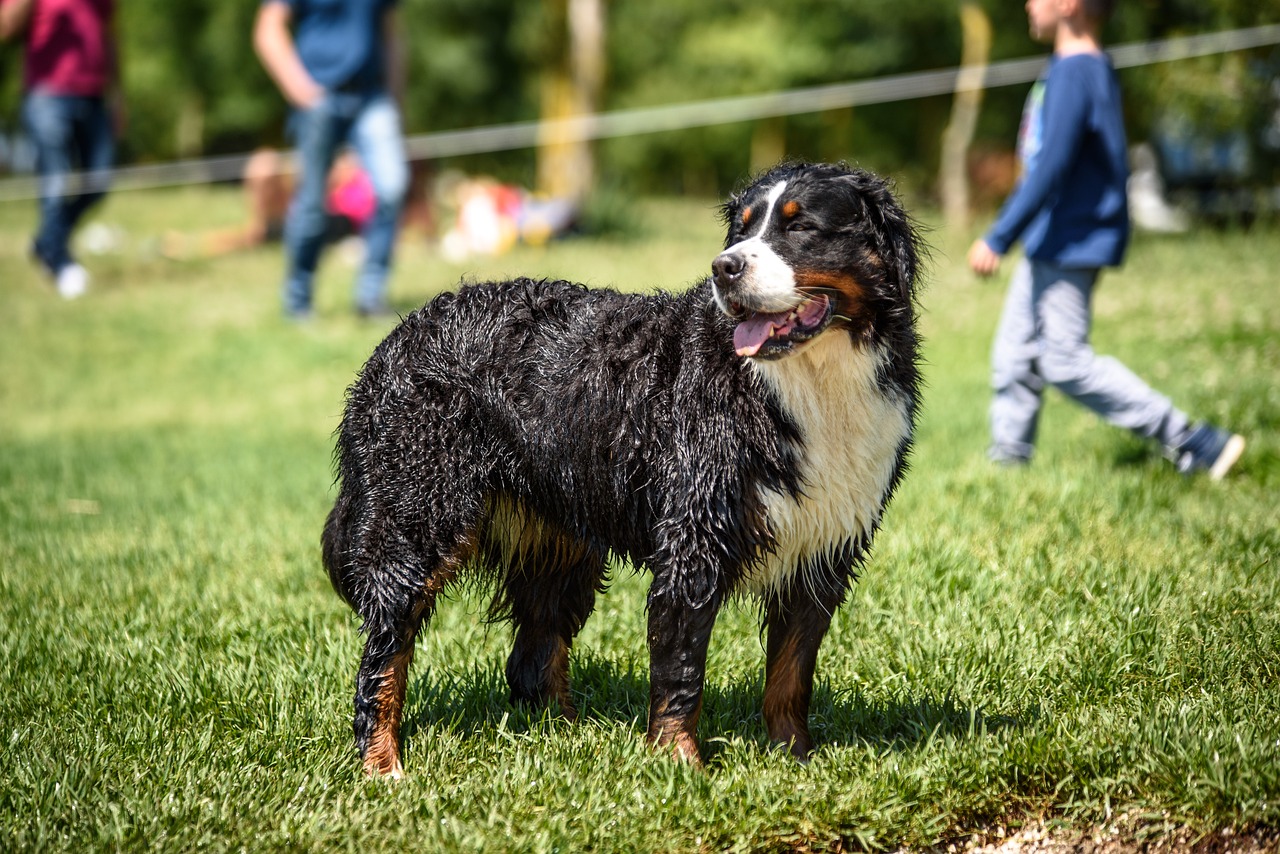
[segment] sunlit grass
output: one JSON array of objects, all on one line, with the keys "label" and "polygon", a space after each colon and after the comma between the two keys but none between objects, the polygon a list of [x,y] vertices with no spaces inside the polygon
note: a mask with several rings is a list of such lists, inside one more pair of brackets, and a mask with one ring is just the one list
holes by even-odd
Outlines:
[{"label": "sunlit grass", "polygon": [[[729,608],[714,635],[701,734],[710,769],[698,772],[651,754],[641,743],[648,692],[643,617],[645,578],[621,570],[578,641],[572,671],[583,720],[575,726],[508,707],[502,673],[508,632],[482,623],[484,600],[464,594],[445,604],[419,644],[406,710],[406,782],[364,781],[350,741],[350,693],[360,645],[355,619],[333,593],[319,564],[318,533],[332,496],[331,441],[347,383],[388,327],[357,322],[348,311],[352,270],[334,256],[323,269],[317,322],[298,329],[278,317],[279,250],[268,249],[214,262],[173,263],[154,254],[156,235],[235,222],[239,203],[233,191],[195,190],[114,195],[97,219],[118,228],[119,252],[83,258],[96,276],[90,296],[63,304],[24,260],[31,207],[0,204],[0,692],[0,849],[391,848],[497,850],[697,850],[943,844],[989,824],[1053,814],[1083,829],[1124,816],[1143,830],[1247,828],[1280,823],[1280,644],[1277,417],[1280,412],[1280,234],[1268,231],[1138,239],[1125,269],[1107,277],[1098,295],[1096,346],[1123,359],[1191,413],[1224,422],[1250,436],[1247,455],[1226,483],[1178,477],[1155,450],[1050,395],[1039,458],[1028,471],[994,470],[984,462],[987,352],[1004,282],[977,283],[961,268],[966,237],[938,229],[924,305],[928,386],[913,468],[888,514],[872,560],[824,645],[813,725],[822,747],[805,768],[768,749],[759,715],[763,656],[752,609]],[[402,244],[393,297],[403,311],[462,278],[553,276],[633,289],[682,287],[702,275],[721,242],[712,201],[644,204],[644,235],[621,242],[581,239],[453,266],[412,235]]]}]

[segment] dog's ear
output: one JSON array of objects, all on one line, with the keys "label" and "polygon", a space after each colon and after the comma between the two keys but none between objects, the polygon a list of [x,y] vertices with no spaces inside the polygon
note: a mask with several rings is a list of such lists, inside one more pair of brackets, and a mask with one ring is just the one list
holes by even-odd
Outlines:
[{"label": "dog's ear", "polygon": [[915,292],[920,263],[921,247],[917,228],[889,190],[884,186],[883,201],[876,206],[880,222],[877,229],[881,235],[887,261],[896,270],[901,297],[905,301],[912,301]]},{"label": "dog's ear", "polygon": [[893,277],[903,304],[910,305],[913,298],[920,265],[922,248],[917,227],[895,196],[887,181],[865,170],[855,169],[843,176],[847,186],[858,194],[861,207],[868,219],[877,252],[883,260],[887,274]]}]

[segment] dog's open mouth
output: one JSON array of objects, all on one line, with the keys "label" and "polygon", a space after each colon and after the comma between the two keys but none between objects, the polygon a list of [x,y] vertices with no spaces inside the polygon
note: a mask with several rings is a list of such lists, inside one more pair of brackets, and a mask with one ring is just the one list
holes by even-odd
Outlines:
[{"label": "dog's open mouth", "polygon": [[816,295],[790,310],[779,312],[750,312],[740,320],[734,331],[733,340],[736,353],[742,357],[768,358],[781,356],[790,351],[798,343],[809,340],[824,330],[831,320],[834,305],[827,295]]}]

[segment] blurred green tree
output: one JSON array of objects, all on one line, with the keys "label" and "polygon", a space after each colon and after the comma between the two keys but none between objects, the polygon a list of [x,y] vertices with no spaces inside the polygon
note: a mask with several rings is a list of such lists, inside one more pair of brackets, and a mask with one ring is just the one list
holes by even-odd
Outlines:
[{"label": "blurred green tree", "polygon": [[[738,0],[648,0],[606,4],[607,54],[601,108],[611,110],[758,93],[955,66],[960,56],[959,0],[795,0],[784,5]],[[249,33],[260,0],[123,0],[118,5],[130,123],[121,159],[138,162],[192,155],[242,152],[261,144],[285,144],[286,107],[253,54]],[[932,188],[951,98],[940,97],[613,139],[597,144],[597,173],[602,183],[641,190],[718,193],[777,156],[844,159],[894,173],[910,187]],[[535,119],[540,115],[541,73],[567,42],[543,4],[510,0],[402,0],[400,17],[407,47],[409,93],[405,107],[406,130],[412,134]],[[1253,58],[1236,56],[1167,63],[1123,72],[1133,137],[1141,138],[1161,113],[1175,108],[1224,123],[1260,121],[1268,99],[1254,96]],[[1112,43],[1280,21],[1280,0],[1140,0],[1121,5],[1107,33]],[[1007,86],[987,91],[975,133],[978,142],[1010,148],[1026,86]],[[1047,52],[1028,38],[1022,3],[980,0],[993,23],[993,61]],[[449,164],[532,185],[535,171],[533,151],[461,157]],[[10,44],[0,48],[0,130],[17,126],[21,50]]]}]

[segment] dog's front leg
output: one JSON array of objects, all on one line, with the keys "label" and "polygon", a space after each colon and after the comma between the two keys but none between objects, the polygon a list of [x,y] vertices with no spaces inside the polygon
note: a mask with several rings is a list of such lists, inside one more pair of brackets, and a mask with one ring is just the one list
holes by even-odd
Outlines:
[{"label": "dog's front leg", "polygon": [[650,652],[650,705],[647,738],[655,746],[669,748],[676,757],[701,765],[701,758],[696,739],[696,730],[702,706],[707,650],[722,597],[718,594],[708,597],[700,604],[691,603],[683,592],[656,580],[650,591],[648,603],[648,644]]},{"label": "dog's front leg", "polygon": [[823,579],[808,579],[806,583],[795,583],[769,601],[766,609],[767,639],[764,715],[770,741],[787,747],[799,761],[806,761],[812,749],[808,717],[818,653],[835,611],[843,600],[847,590],[847,575]]}]

